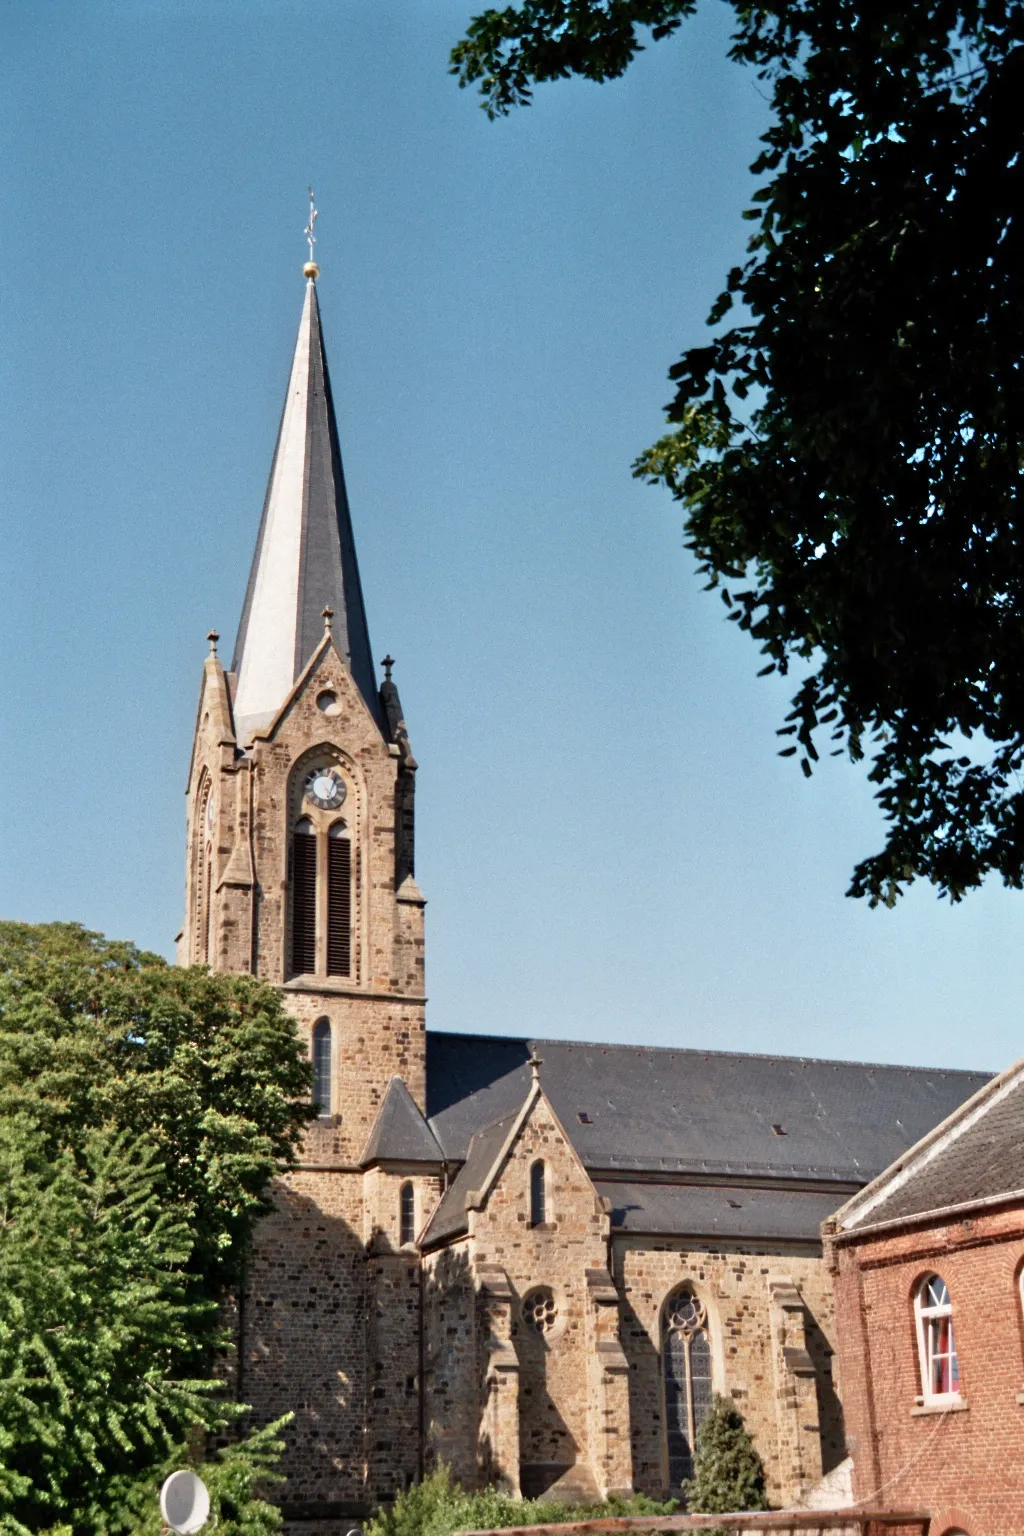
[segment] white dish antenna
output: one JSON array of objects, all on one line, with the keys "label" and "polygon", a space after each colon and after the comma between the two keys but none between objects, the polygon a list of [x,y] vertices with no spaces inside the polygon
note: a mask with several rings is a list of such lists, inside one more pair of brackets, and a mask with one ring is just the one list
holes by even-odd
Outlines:
[{"label": "white dish antenna", "polygon": [[160,1492],[160,1507],[163,1520],[170,1529],[182,1536],[191,1536],[202,1529],[210,1515],[210,1499],[208,1490],[201,1478],[191,1471],[183,1470],[172,1473],[165,1481]]}]

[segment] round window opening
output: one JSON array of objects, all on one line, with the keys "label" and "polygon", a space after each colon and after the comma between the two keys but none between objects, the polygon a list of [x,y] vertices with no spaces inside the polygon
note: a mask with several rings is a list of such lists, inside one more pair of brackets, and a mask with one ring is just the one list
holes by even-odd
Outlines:
[{"label": "round window opening", "polygon": [[329,714],[333,713],[337,710],[338,702],[337,694],[331,690],[324,690],[317,695],[316,702],[318,709],[325,714]]},{"label": "round window opening", "polygon": [[521,1306],[525,1324],[541,1335],[550,1335],[556,1326],[559,1316],[557,1303],[552,1288],[545,1286],[533,1288],[525,1297]]}]

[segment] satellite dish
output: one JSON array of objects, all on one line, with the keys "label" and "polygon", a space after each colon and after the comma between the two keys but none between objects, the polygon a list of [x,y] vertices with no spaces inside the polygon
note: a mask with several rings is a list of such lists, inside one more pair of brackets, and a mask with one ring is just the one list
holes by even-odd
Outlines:
[{"label": "satellite dish", "polygon": [[160,1492],[160,1508],[163,1519],[171,1531],[188,1536],[201,1530],[210,1515],[210,1500],[209,1493],[201,1478],[191,1471],[182,1470],[172,1473],[165,1481]]}]

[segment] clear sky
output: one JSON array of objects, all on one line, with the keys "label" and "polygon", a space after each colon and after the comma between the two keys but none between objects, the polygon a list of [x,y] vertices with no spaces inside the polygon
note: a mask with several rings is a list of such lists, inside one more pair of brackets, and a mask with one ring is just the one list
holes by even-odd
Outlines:
[{"label": "clear sky", "polygon": [[615,84],[544,87],[532,108],[494,125],[446,73],[447,54],[472,12],[471,0],[103,0],[8,0],[0,9],[3,344],[0,364],[3,549],[0,911],[30,920],[71,918],[169,954],[181,920],[185,781],[206,630],[217,626],[231,651],[301,305],[307,182],[318,192],[321,303],[374,648],[391,651],[418,762],[418,878],[427,896],[429,1023],[444,1028],[998,1068],[1022,1052],[1022,896],[993,886],[953,909],[922,888],[890,913],[843,897],[854,860],[879,845],[881,825],[860,771],[832,761],[809,783],[776,753],[786,687],[754,676],[760,659],[698,582],[669,496],[631,481],[631,458],[659,433],[668,364],[695,339],[727,268],[742,255],[749,164],[767,111],[756,81],[726,61],[728,9],[716,0]]}]

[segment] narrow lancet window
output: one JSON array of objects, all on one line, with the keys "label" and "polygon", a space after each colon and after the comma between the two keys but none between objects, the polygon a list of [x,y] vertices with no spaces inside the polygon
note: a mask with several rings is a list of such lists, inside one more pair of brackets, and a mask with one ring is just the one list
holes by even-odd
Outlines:
[{"label": "narrow lancet window", "polygon": [[327,975],[347,977],[351,975],[352,866],[351,845],[347,827],[344,822],[336,822],[330,829],[328,838],[328,906],[327,941]]},{"label": "narrow lancet window", "polygon": [[332,1032],[329,1020],[323,1017],[315,1024],[313,1034],[313,1102],[321,1118],[329,1117],[331,1113],[332,1043]]},{"label": "narrow lancet window", "polygon": [[414,1187],[411,1182],[407,1182],[402,1185],[400,1195],[400,1245],[405,1246],[415,1242],[415,1196]]},{"label": "narrow lancet window", "polygon": [[316,968],[316,903],[317,881],[317,841],[312,823],[307,817],[296,823],[292,844],[292,975],[314,974]]},{"label": "narrow lancet window", "polygon": [[538,1160],[532,1166],[530,1172],[530,1222],[532,1226],[539,1226],[545,1224],[547,1220],[546,1171],[544,1161]]},{"label": "narrow lancet window", "polygon": [[692,1474],[697,1431],[712,1404],[711,1353],[706,1311],[697,1297],[685,1288],[669,1298],[664,1310],[662,1328],[662,1357],[669,1487],[675,1492]]}]

